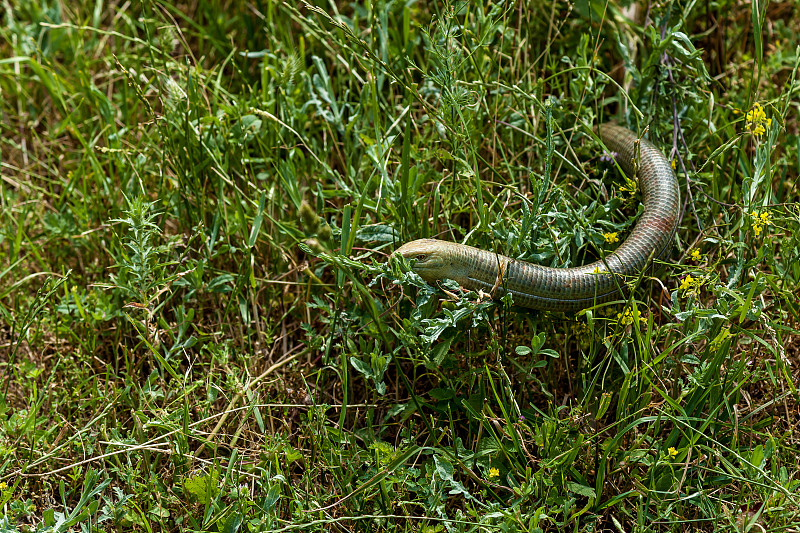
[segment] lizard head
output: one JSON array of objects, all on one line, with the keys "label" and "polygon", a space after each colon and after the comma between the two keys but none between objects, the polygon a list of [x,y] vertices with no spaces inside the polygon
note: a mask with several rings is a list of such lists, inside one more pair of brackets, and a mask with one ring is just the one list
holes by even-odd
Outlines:
[{"label": "lizard head", "polygon": [[447,277],[453,277],[449,272],[448,250],[451,243],[434,239],[420,239],[405,244],[396,250],[393,254],[401,256],[407,260],[413,260],[412,269],[428,283]]}]

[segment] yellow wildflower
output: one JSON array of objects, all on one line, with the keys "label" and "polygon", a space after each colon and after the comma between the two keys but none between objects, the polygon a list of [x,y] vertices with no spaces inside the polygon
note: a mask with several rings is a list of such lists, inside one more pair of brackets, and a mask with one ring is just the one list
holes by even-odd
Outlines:
[{"label": "yellow wildflower", "polygon": [[746,128],[750,130],[753,136],[758,137],[762,136],[766,132],[766,128],[770,127],[771,123],[771,118],[767,118],[766,114],[761,105],[756,102],[750,110],[746,114]]},{"label": "yellow wildflower", "polygon": [[759,237],[764,227],[773,225],[771,218],[771,212],[765,211],[760,214],[754,209],[749,216],[753,219],[751,225],[755,236]]},{"label": "yellow wildflower", "polygon": [[684,278],[682,279],[679,288],[680,291],[682,291],[684,296],[697,294],[699,290],[703,283],[702,279],[698,278],[694,278],[689,274]]},{"label": "yellow wildflower", "polygon": [[671,167],[674,171],[676,169],[677,163],[677,161],[674,157],[671,161]]},{"label": "yellow wildflower", "polygon": [[604,233],[603,235],[607,243],[615,243],[619,241],[618,234],[617,232],[612,232],[608,233]]},{"label": "yellow wildflower", "polygon": [[696,262],[697,262],[701,261],[703,257],[699,249],[700,248],[696,248],[692,251],[691,255],[691,259]]},{"label": "yellow wildflower", "polygon": [[488,471],[489,478],[497,478],[500,476],[499,469],[494,467],[490,467]]},{"label": "yellow wildflower", "polygon": [[633,323],[636,318],[641,322],[645,322],[647,320],[643,317],[642,317],[638,311],[634,312],[631,307],[626,307],[623,313],[617,313],[617,320],[620,325],[625,326],[629,325]]},{"label": "yellow wildflower", "polygon": [[625,193],[629,193],[630,197],[634,197],[638,189],[638,182],[634,180],[629,178],[625,176],[626,184],[620,187],[620,192]]},{"label": "yellow wildflower", "polygon": [[677,456],[678,452],[674,447],[669,447],[668,452],[670,458],[674,458]]}]

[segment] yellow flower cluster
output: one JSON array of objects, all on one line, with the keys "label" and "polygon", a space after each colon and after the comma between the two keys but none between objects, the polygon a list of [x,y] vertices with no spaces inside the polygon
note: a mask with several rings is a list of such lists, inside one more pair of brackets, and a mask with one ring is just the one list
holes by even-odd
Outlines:
[{"label": "yellow flower cluster", "polygon": [[703,256],[699,248],[695,248],[692,252],[690,256],[692,260],[696,262],[700,262],[703,258]]},{"label": "yellow flower cluster", "polygon": [[607,243],[612,244],[610,243],[615,243],[619,241],[618,234],[617,232],[612,232],[608,233],[604,233],[603,235]]},{"label": "yellow flower cluster", "polygon": [[492,467],[488,469],[488,474],[490,478],[498,478],[500,475],[499,469],[494,467]]},{"label": "yellow flower cluster", "polygon": [[625,176],[626,184],[620,187],[620,193],[628,193],[629,195],[628,201],[632,200],[636,194],[638,190],[638,181],[631,179]]},{"label": "yellow flower cluster", "polygon": [[688,275],[682,279],[680,284],[679,289],[683,294],[683,296],[692,295],[696,295],[699,291],[704,282],[701,278],[694,278],[690,275]]},{"label": "yellow flower cluster", "polygon": [[630,307],[626,307],[623,313],[617,313],[617,320],[620,325],[624,326],[631,325],[637,317],[640,322],[644,322],[647,320],[641,316],[637,309],[635,312]]},{"label": "yellow flower cluster", "polygon": [[754,233],[757,238],[761,233],[764,227],[773,225],[771,218],[771,214],[769,211],[765,211],[760,214],[757,213],[754,209],[750,215],[752,219],[752,228]]},{"label": "yellow flower cluster", "polygon": [[750,130],[755,137],[759,137],[765,133],[767,127],[770,127],[771,123],[771,119],[767,117],[765,112],[759,103],[755,103],[751,109],[751,110],[746,113],[746,128]]},{"label": "yellow flower cluster", "polygon": [[678,452],[674,447],[670,447],[668,450],[668,455],[671,457],[669,458],[674,458],[677,456]]}]

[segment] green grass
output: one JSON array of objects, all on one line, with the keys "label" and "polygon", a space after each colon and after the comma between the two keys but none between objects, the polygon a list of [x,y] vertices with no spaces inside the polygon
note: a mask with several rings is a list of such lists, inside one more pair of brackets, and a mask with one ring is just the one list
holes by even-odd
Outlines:
[{"label": "green grass", "polygon": [[[272,2],[121,3],[36,1],[3,3],[0,48],[0,531],[688,531],[787,531],[800,527],[798,408],[800,249],[798,91],[800,13],[795,4],[740,1],[642,3],[642,12],[603,2],[301,4]],[[671,256],[659,272],[643,275],[631,300],[571,315],[530,312],[448,287],[431,287],[386,258],[401,242],[437,236],[551,266],[583,264],[614,248],[603,234],[626,236],[641,210],[590,131],[593,125],[612,119],[652,139],[676,165],[686,207]]]}]

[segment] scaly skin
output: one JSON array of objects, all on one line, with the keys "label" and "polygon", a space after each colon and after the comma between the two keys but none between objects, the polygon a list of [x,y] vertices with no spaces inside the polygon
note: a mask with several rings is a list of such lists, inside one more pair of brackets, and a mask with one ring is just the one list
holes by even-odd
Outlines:
[{"label": "scaly skin", "polygon": [[[626,280],[639,275],[652,259],[663,257],[670,248],[680,217],[680,195],[677,180],[666,157],[649,141],[642,139],[639,143],[639,185],[642,193],[644,213],[625,242],[603,260],[584,266],[569,268],[550,268],[512,259],[495,253],[460,244],[433,239],[416,240],[402,246],[394,252],[408,259],[417,259],[412,269],[428,282],[446,278],[452,279],[468,290],[480,290],[498,297],[508,291],[512,293],[515,304],[534,309],[554,311],[576,311],[618,298]],[[596,129],[608,149],[617,153],[617,161],[626,174],[633,177],[636,135],[629,130],[612,124],[604,124]]]}]

